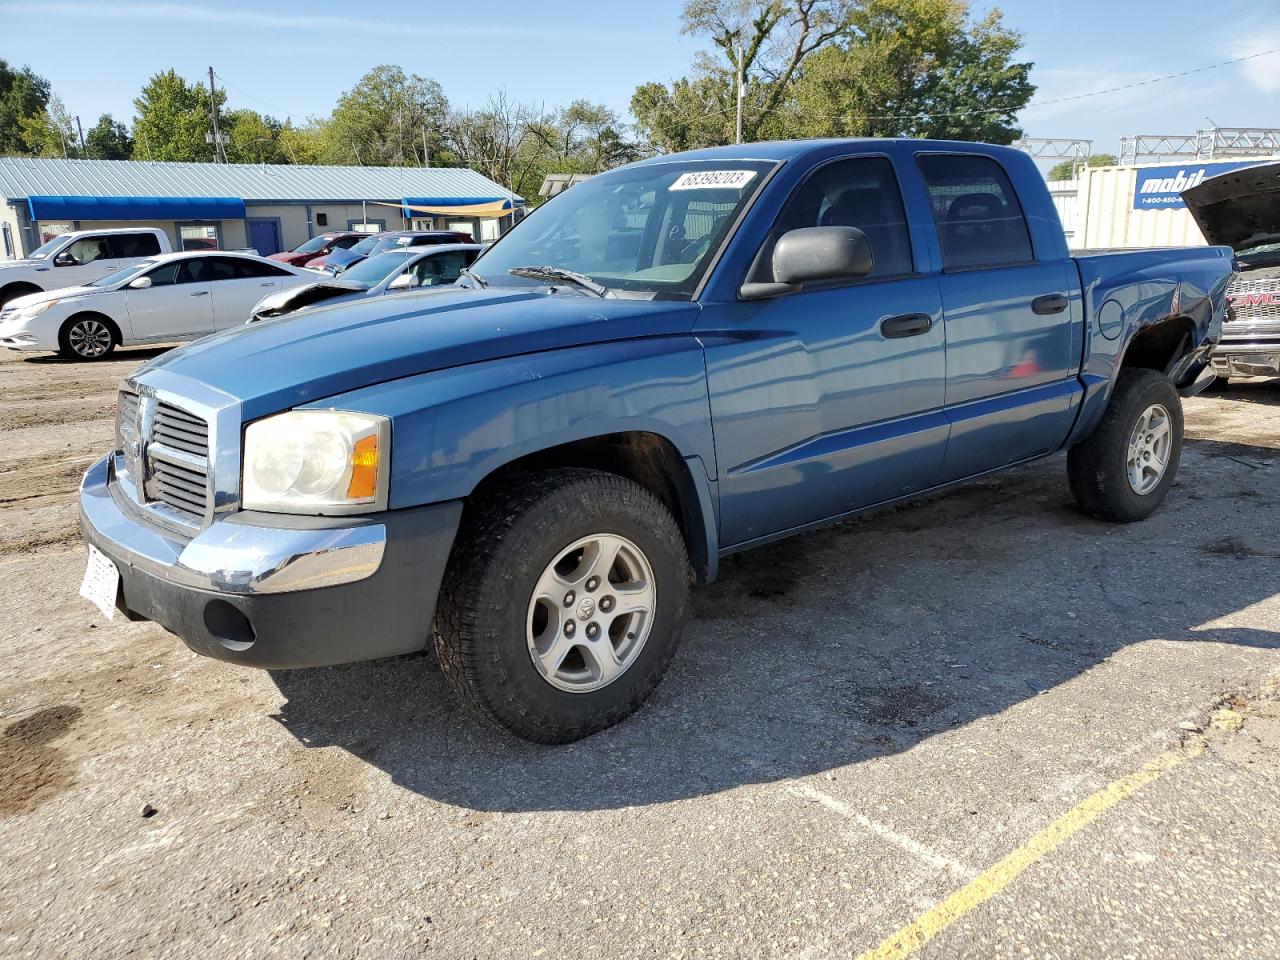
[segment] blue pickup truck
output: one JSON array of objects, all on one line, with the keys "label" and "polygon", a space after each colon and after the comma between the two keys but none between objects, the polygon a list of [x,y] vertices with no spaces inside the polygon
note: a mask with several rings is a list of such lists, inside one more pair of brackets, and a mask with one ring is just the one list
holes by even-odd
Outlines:
[{"label": "blue pickup truck", "polygon": [[116,449],[86,472],[79,502],[90,559],[83,592],[108,612],[159,622],[203,655],[273,669],[338,663],[434,649],[454,688],[486,718],[531,741],[569,742],[620,721],[643,703],[673,660],[691,583],[714,579],[720,557],[850,515],[1065,450],[1070,487],[1083,512],[1109,521],[1139,521],[1159,506],[1175,478],[1184,434],[1180,398],[1206,385],[1232,271],[1231,250],[1215,247],[1070,257],[1049,193],[1029,158],[1011,148],[902,139],[760,143],[656,158],[598,175],[545,204],[483,254],[461,282],[443,291],[322,308],[221,333],[155,359],[121,384]]}]

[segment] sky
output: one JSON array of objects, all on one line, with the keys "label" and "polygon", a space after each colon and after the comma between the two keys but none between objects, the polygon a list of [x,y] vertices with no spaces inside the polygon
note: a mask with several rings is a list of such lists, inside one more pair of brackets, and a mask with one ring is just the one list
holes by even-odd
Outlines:
[{"label": "sky", "polygon": [[[685,72],[701,41],[680,35],[681,0],[556,0],[540,4],[502,0],[464,4],[439,0],[245,3],[240,0],[140,2],[129,0],[0,0],[0,57],[46,76],[69,109],[88,127],[103,112],[130,119],[133,98],[151,74],[172,67],[190,80],[204,79],[211,64],[227,88],[230,107],[247,107],[297,122],[326,113],[368,68],[387,62],[438,81],[455,107],[480,107],[494,90],[549,109],[579,98],[605,103],[625,115],[633,88],[641,82],[669,80]],[[1280,52],[1177,79],[1065,102],[1047,102],[1119,87],[1280,47],[1280,0],[1070,0],[1004,0],[1005,23],[1022,32],[1038,94],[1019,118],[1027,136],[1092,139],[1094,152],[1118,153],[1119,137],[1137,133],[1191,133],[1206,125],[1280,127]],[[993,4],[974,0],[974,11],[983,12]]]}]

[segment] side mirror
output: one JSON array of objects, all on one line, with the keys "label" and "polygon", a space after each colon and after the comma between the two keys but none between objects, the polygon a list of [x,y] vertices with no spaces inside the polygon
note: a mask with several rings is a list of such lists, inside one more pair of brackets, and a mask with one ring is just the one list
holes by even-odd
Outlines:
[{"label": "side mirror", "polygon": [[152,287],[152,279],[148,276],[142,276],[130,281],[128,285],[129,289],[143,290]]},{"label": "side mirror", "polygon": [[63,251],[54,258],[54,265],[60,267],[73,266],[77,263],[73,256],[68,251]]},{"label": "side mirror", "polygon": [[807,282],[844,279],[856,279],[868,275],[874,267],[874,258],[868,239],[860,229],[846,226],[824,226],[794,229],[784,234],[776,243],[772,257],[774,283],[745,283],[739,293],[743,299],[759,299],[797,291]]},{"label": "side mirror", "polygon": [[388,290],[398,290],[409,289],[414,286],[414,277],[412,273],[406,271],[395,278],[388,286]]}]

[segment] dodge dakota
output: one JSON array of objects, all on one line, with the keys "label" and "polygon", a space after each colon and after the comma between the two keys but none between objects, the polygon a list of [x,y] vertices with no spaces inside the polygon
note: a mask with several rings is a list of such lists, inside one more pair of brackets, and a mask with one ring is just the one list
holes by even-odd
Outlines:
[{"label": "dodge dakota", "polygon": [[1110,522],[1143,520],[1172,487],[1184,439],[1180,396],[1202,388],[1225,310],[1232,251],[1213,247],[1070,257],[1049,192],[1029,157],[1008,147],[901,139],[753,143],[654,158],[599,175],[550,200],[485,252],[457,284],[431,292],[319,308],[217,334],[150,361],[120,385],[116,448],[86,472],[80,494],[82,530],[91,550],[82,592],[105,611],[158,622],[201,654],[245,665],[287,669],[434,650],[454,689],[484,717],[534,742],[565,743],[607,727],[639,708],[676,654],[690,583],[712,580],[721,556],[1065,449],[1069,485],[1083,512]]}]

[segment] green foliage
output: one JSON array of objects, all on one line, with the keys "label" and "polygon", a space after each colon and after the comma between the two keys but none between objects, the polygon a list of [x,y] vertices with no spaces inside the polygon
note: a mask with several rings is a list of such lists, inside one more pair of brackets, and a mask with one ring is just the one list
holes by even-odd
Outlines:
[{"label": "green foliage", "polygon": [[18,124],[19,135],[25,147],[25,152],[35,156],[74,159],[80,156],[79,146],[74,121],[57,95],[51,95],[45,108],[39,113],[19,119]]},{"label": "green foliage", "polygon": [[[1051,181],[1060,180],[1069,180],[1074,179],[1076,161],[1068,159],[1060,162],[1052,167],[1048,172],[1046,179]],[[1097,154],[1089,157],[1085,166],[1092,167],[1113,166],[1119,163],[1118,158],[1111,154]]]},{"label": "green foliage", "polygon": [[229,139],[226,149],[227,161],[233,163],[281,163],[279,139],[283,124],[269,116],[265,117],[250,109],[235,109],[222,114],[220,129]]},{"label": "green foliage", "polygon": [[1031,64],[1017,61],[1022,36],[1004,27],[997,9],[977,21],[971,19],[967,0],[766,0],[688,0],[684,10],[685,31],[709,39],[718,55],[701,54],[694,63],[692,75],[670,85],[646,84],[636,89],[631,105],[641,132],[657,150],[670,151],[733,142],[735,116],[734,77],[740,57],[744,76],[743,140],[779,137],[909,136],[1010,142],[1020,136],[1014,118],[1035,92],[1029,80]]},{"label": "green foliage", "polygon": [[405,73],[399,66],[381,65],[367,72],[353,88],[342,95],[327,124],[325,157],[327,162],[369,165],[421,165],[439,159],[443,141],[443,130],[449,111],[449,104],[440,86],[436,81]]},{"label": "green foliage", "polygon": [[[153,76],[143,88],[134,104],[137,114],[133,129],[135,160],[205,162],[214,160],[214,146],[206,141],[206,135],[212,131],[209,91],[201,84],[189,84],[171,69]],[[225,101],[225,92],[218,90],[218,107]]]},{"label": "green foliage", "polygon": [[133,141],[126,126],[122,123],[118,122],[109,114],[103,114],[96,123],[85,135],[86,158],[119,160],[130,159],[133,151]]},{"label": "green foliage", "polygon": [[0,155],[20,154],[30,152],[20,125],[22,121],[42,115],[50,101],[51,89],[49,81],[33,73],[27,66],[17,70],[0,58]]}]

